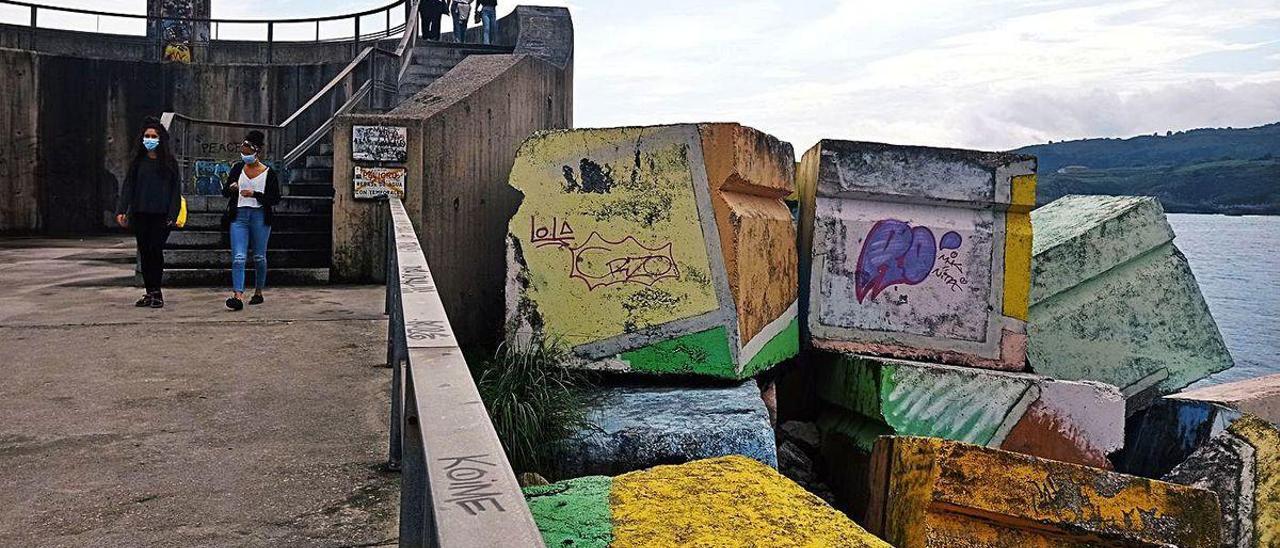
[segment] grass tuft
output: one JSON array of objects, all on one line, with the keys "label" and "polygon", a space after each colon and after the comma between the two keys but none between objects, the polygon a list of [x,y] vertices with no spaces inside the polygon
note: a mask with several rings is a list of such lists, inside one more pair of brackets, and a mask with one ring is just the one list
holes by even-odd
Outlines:
[{"label": "grass tuft", "polygon": [[587,372],[566,368],[571,353],[561,342],[537,336],[526,345],[501,345],[490,360],[473,361],[472,373],[495,428],[514,469],[518,472],[543,472],[555,445],[586,426],[586,391],[593,384]]}]

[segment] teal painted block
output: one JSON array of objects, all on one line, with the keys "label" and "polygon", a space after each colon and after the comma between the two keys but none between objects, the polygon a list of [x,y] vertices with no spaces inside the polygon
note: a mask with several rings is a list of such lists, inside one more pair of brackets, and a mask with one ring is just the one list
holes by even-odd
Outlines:
[{"label": "teal painted block", "polygon": [[1028,358],[1034,372],[1059,379],[1099,381],[1119,387],[1129,401],[1128,413],[1142,409],[1158,396],[1170,394],[1214,373],[1230,368],[1234,364],[1185,258],[1172,243],[1174,235],[1157,200],[1153,198],[1090,196],[1067,196],[1032,213],[1034,236]]}]

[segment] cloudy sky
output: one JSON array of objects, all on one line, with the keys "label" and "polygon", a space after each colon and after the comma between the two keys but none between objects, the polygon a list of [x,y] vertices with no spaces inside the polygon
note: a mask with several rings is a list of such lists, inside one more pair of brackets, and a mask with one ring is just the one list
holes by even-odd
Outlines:
[{"label": "cloudy sky", "polygon": [[[1047,141],[1102,136],[1124,136],[1201,127],[1245,127],[1280,121],[1280,0],[1023,0],[1019,1],[871,0],[543,0],[530,3],[570,6],[577,30],[575,124],[582,127],[701,121],[739,121],[768,131],[804,150],[822,137],[992,149],[1004,149]],[[214,17],[294,17],[351,12],[383,4],[388,0],[213,0]],[[43,0],[49,4],[103,7],[101,0]],[[110,9],[142,12],[143,0],[123,0]],[[515,3],[502,0],[504,13]]]}]

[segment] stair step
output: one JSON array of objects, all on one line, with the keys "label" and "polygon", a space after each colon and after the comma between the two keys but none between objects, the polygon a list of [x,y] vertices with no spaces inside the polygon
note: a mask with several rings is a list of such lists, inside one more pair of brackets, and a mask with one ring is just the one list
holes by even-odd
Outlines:
[{"label": "stair step", "polygon": [[317,145],[317,150],[318,154],[331,156],[333,153],[333,145],[327,142],[323,142]]},{"label": "stair step", "polygon": [[290,173],[290,184],[300,182],[323,181],[331,181],[333,177],[333,171],[332,167],[311,167],[307,167],[293,168]]},{"label": "stair step", "polygon": [[292,183],[284,188],[283,192],[285,196],[291,197],[327,198],[331,201],[334,194],[332,182],[325,182],[321,183]]},{"label": "stair step", "polygon": [[[167,268],[164,275],[164,284],[169,287],[217,287],[230,288],[230,268],[220,269],[195,269]],[[329,268],[268,268],[268,286],[298,286],[325,285],[329,283]],[[246,287],[253,287],[256,274],[250,267],[246,272]],[[135,279],[138,285],[143,284],[139,274]]]},{"label": "stair step", "polygon": [[454,67],[453,66],[440,68],[434,67],[427,67],[419,65],[415,65],[406,70],[404,78],[400,82],[412,81],[433,80],[441,77]]},{"label": "stair step", "polygon": [[[190,268],[230,268],[232,255],[230,249],[165,249],[165,263],[179,269]],[[328,250],[306,249],[268,249],[267,258],[268,265],[284,268],[327,268],[330,263],[330,254]],[[248,263],[254,263],[251,255]]]},{"label": "stair step", "polygon": [[[273,216],[273,230],[292,231],[310,231],[315,232],[331,230],[331,222],[330,215],[323,214],[278,213]],[[186,227],[193,230],[222,230],[222,213],[189,213],[188,220]]]},{"label": "stair step", "polygon": [[[196,231],[180,230],[172,233],[167,243],[167,249],[183,249],[187,250],[204,249],[229,249],[230,245],[229,235],[223,231]],[[270,237],[270,246],[277,247],[281,249],[311,249],[328,251],[332,244],[332,234],[326,231],[314,232],[297,232],[273,231]]]},{"label": "stair step", "polygon": [[[272,209],[277,213],[295,213],[330,214],[332,210],[332,199],[321,197],[293,196],[284,196],[280,202]],[[205,196],[186,196],[188,213],[221,213],[226,211],[228,198],[220,196]]]},{"label": "stair step", "polygon": [[305,168],[323,168],[332,169],[334,160],[332,155],[319,155],[315,156],[306,156]]}]

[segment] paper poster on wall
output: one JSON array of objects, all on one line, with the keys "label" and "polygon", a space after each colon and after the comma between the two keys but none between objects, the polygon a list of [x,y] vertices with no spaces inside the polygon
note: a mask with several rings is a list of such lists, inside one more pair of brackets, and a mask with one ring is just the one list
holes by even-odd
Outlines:
[{"label": "paper poster on wall", "polygon": [[359,199],[380,199],[393,194],[401,199],[405,198],[406,169],[402,168],[381,168],[356,166],[354,170],[354,198]]},{"label": "paper poster on wall", "polygon": [[379,126],[353,126],[352,156],[354,160],[367,161],[403,163],[408,161],[407,146],[407,127]]},{"label": "paper poster on wall", "polygon": [[163,16],[167,18],[162,20],[160,25],[164,43],[163,60],[172,62],[191,63],[192,59],[191,49],[192,25],[191,19],[194,15],[194,9],[192,0],[164,0],[161,8]]}]

